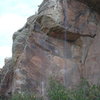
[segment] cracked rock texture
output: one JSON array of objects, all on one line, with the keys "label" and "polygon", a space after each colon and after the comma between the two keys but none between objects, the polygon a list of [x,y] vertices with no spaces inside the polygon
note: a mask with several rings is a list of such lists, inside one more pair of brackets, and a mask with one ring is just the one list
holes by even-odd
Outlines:
[{"label": "cracked rock texture", "polygon": [[[8,96],[14,93],[19,92],[19,93],[23,92],[27,92],[31,93],[34,92],[38,94],[39,95],[41,95],[43,89],[44,90],[44,95],[45,91],[45,90],[48,85],[48,81],[50,77],[53,77],[61,82],[67,87],[72,87],[78,84],[79,84],[81,78],[86,78],[90,82],[94,84],[96,84],[100,83],[100,28],[100,16],[98,11],[97,10],[91,11],[91,7],[87,5],[88,1],[87,3],[81,2],[83,0],[44,0],[40,6],[39,7],[38,14],[32,16],[28,18],[26,23],[23,28],[19,29],[18,31],[14,33],[13,38],[12,54],[12,58],[6,59],[5,61],[5,65],[1,71],[0,73],[2,73],[2,78],[0,88],[0,96]],[[99,10],[97,6],[96,9],[98,9]],[[91,4],[93,4],[92,1]],[[86,0],[89,1],[91,0]],[[99,0],[94,0],[97,1]]]}]

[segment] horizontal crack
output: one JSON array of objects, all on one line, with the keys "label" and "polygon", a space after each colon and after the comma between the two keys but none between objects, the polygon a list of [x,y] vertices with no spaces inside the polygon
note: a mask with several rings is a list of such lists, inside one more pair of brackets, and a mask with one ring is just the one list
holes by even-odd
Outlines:
[{"label": "horizontal crack", "polygon": [[86,35],[78,34],[83,37],[88,37],[95,38],[96,34],[92,34],[94,35],[90,34],[91,35],[87,34]]}]

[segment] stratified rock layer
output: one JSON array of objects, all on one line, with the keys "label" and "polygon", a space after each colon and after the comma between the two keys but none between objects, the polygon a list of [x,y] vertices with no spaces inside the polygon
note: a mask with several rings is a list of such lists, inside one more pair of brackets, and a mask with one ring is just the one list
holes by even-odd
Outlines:
[{"label": "stratified rock layer", "polygon": [[44,0],[42,4],[40,6],[37,15],[32,16],[27,19],[27,22],[23,28],[14,33],[13,38],[12,59],[6,61],[5,65],[3,69],[3,78],[1,82],[0,91],[0,95],[2,96],[6,95],[7,96],[10,94],[17,92],[27,92],[31,93],[34,92],[41,95],[42,92],[45,92],[45,90],[48,85],[48,81],[50,77],[54,77],[55,78],[61,82],[67,87],[71,87],[74,86],[79,83],[81,78],[86,78],[90,82],[94,84],[100,83],[100,51],[100,44],[99,46],[100,40],[100,15],[94,11],[91,12],[91,9],[83,3],[80,2],[76,0],[70,0],[66,1],[62,0]]}]

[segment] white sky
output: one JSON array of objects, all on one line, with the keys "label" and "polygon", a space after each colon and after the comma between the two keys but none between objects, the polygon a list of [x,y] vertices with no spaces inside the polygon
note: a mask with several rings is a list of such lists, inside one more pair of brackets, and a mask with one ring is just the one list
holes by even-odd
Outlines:
[{"label": "white sky", "polygon": [[12,37],[13,33],[19,29],[24,26],[25,23],[27,18],[32,15],[36,12],[37,12],[38,8],[38,4],[39,6],[43,0],[28,0],[30,1],[26,0],[0,0],[0,68],[3,67],[4,63],[4,58],[9,57],[11,57],[12,53],[11,55],[12,41]]}]

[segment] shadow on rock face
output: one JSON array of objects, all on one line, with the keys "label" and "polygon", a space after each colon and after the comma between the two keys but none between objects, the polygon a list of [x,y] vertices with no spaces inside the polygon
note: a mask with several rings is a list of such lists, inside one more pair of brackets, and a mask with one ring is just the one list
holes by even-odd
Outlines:
[{"label": "shadow on rock face", "polygon": [[84,3],[89,6],[92,10],[94,10],[100,14],[100,0],[77,0]]}]

